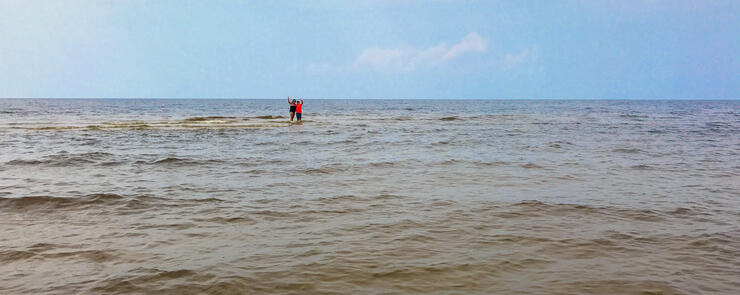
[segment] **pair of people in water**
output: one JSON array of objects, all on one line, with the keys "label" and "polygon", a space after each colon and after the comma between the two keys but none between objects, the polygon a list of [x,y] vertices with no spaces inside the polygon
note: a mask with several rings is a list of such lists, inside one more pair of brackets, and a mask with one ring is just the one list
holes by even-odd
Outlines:
[{"label": "pair of people in water", "polygon": [[298,100],[295,99],[291,100],[288,96],[288,100],[290,107],[290,121],[293,121],[294,116],[296,117],[297,121],[301,121],[302,113],[303,98]]}]

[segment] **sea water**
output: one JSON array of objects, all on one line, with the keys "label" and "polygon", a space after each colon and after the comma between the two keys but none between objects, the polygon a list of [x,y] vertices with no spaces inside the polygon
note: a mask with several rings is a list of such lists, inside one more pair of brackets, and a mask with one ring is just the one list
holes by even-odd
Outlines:
[{"label": "sea water", "polygon": [[0,293],[5,294],[149,294],[252,293],[405,294],[738,294],[740,271],[740,101],[625,100],[305,100],[302,123],[290,122],[286,100],[216,100],[94,99],[76,100],[0,99]]}]

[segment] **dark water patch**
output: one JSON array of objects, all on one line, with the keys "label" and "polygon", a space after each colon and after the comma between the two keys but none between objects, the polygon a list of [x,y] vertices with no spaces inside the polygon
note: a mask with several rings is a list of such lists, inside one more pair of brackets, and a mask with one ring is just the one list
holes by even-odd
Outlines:
[{"label": "dark water patch", "polygon": [[694,211],[692,209],[680,207],[668,212],[669,214],[674,215],[683,216],[694,215]]},{"label": "dark water patch", "polygon": [[[331,145],[350,145],[356,143],[356,141],[352,139],[343,139],[345,140],[341,140],[329,142],[326,144]],[[300,143],[295,143],[298,144],[305,145],[309,145],[314,144],[313,142],[309,141],[305,141]]]},{"label": "dark water patch", "polygon": [[63,247],[62,245],[47,243],[37,243],[28,247],[29,250],[37,252],[46,251],[54,249]]},{"label": "dark water patch", "polygon": [[576,204],[551,204],[538,201],[524,201],[522,202],[513,204],[508,207],[511,209],[496,215],[506,218],[528,218],[540,216],[556,216],[560,217],[565,216],[598,216],[611,219],[621,219],[631,221],[660,222],[664,220],[664,213],[658,211],[643,209],[608,207],[598,207]]},{"label": "dark water patch", "polygon": [[510,162],[502,161],[483,162],[479,161],[475,161],[471,163],[475,166],[486,167],[493,167],[510,165],[512,164]]},{"label": "dark water patch", "polygon": [[81,259],[89,261],[98,263],[116,260],[117,258],[115,251],[111,250],[83,250],[79,251],[64,252],[52,253],[46,253],[39,255],[43,259],[63,259],[67,260],[71,258]]},{"label": "dark water patch", "polygon": [[76,259],[82,259],[94,262],[103,262],[115,260],[117,257],[114,250],[84,250],[60,252],[50,252],[59,247],[59,245],[49,244],[37,245],[30,247],[26,250],[8,250],[0,251],[0,262],[9,263],[23,260],[40,259],[58,259],[67,260],[71,258]]},{"label": "dark water patch", "polygon": [[448,117],[443,117],[438,119],[441,121],[453,121],[460,120],[462,119],[456,116],[450,116]]},{"label": "dark water patch", "polygon": [[37,166],[60,167],[67,167],[87,164],[94,163],[112,156],[112,154],[103,152],[92,152],[90,153],[85,153],[73,154],[61,153],[53,155],[44,156],[38,159],[17,159],[6,162],[5,165],[14,166]]},{"label": "dark water patch", "polygon": [[158,197],[142,195],[132,196],[125,196],[114,194],[102,193],[104,194],[91,194],[75,197],[34,196],[14,197],[0,197],[0,208],[8,210],[15,210],[27,212],[41,211],[42,212],[59,212],[60,210],[75,211],[82,211],[94,208],[99,209],[113,210],[118,214],[124,215],[137,213],[147,209],[158,208],[190,207],[208,203],[220,203],[225,201],[213,198],[205,199],[170,199]]},{"label": "dark water patch", "polygon": [[718,121],[714,122],[707,122],[705,123],[705,127],[716,130],[724,128],[731,128],[732,126],[733,125],[728,122],[725,122]]},{"label": "dark water patch", "polygon": [[660,212],[651,210],[643,209],[624,209],[610,208],[606,208],[602,210],[604,210],[606,214],[612,215],[623,219],[635,221],[655,222],[659,222],[663,220]]},{"label": "dark water patch", "polygon": [[0,262],[5,263],[10,263],[21,260],[26,260],[35,257],[38,253],[33,251],[15,250],[0,250]]},{"label": "dark water patch", "polygon": [[134,229],[139,230],[155,229],[172,230],[184,230],[189,229],[195,227],[197,227],[197,225],[193,223],[186,222],[185,223],[181,223],[159,224],[147,224],[139,225]]},{"label": "dark water patch", "polygon": [[14,160],[8,161],[4,163],[5,165],[20,166],[28,166],[37,165],[45,163],[44,161],[38,160],[27,160],[18,159]]},{"label": "dark water patch", "polygon": [[125,162],[121,161],[106,161],[98,164],[99,166],[108,167],[117,166],[125,164]]},{"label": "dark water patch", "polygon": [[453,206],[458,205],[458,203],[454,201],[449,200],[433,199],[429,201],[428,200],[427,204],[429,207],[433,207],[437,208],[442,207],[449,207]]},{"label": "dark water patch", "polygon": [[607,233],[605,237],[616,241],[627,240],[631,240],[635,238],[635,236],[630,234],[612,230],[605,232]]},{"label": "dark water patch", "polygon": [[520,165],[520,167],[527,169],[540,169],[545,167],[532,163],[527,163],[525,164]]},{"label": "dark water patch", "polygon": [[627,113],[629,114],[620,114],[619,117],[624,118],[626,118],[640,121],[643,119],[647,119],[648,117],[647,115],[643,115],[639,114]]},{"label": "dark water patch", "polygon": [[657,169],[653,166],[645,164],[640,164],[638,165],[634,165],[629,167],[630,169],[637,170],[653,170]]},{"label": "dark water patch", "polygon": [[374,168],[390,168],[399,166],[400,164],[399,162],[391,161],[385,161],[381,162],[373,162],[367,165]]},{"label": "dark water patch", "polygon": [[200,218],[194,219],[194,221],[201,222],[208,222],[220,224],[252,224],[256,223],[256,221],[250,218],[246,217],[214,217],[210,218],[206,218],[204,219]]},{"label": "dark water patch", "polygon": [[125,199],[125,197],[114,194],[93,194],[82,197],[63,197],[41,196],[31,196],[15,198],[0,198],[0,206],[5,208],[18,209],[29,209],[42,207],[52,209],[57,209],[61,208],[82,206],[109,203],[114,203]]},{"label": "dark water patch", "polygon": [[566,141],[553,141],[548,144],[549,147],[554,148],[563,148],[567,146],[571,146],[574,145],[570,142]]},{"label": "dark water patch", "polygon": [[616,148],[618,149],[614,149],[613,152],[618,153],[623,153],[634,154],[643,152],[644,151],[638,148]]},{"label": "dark water patch", "polygon": [[449,159],[439,162],[433,164],[436,165],[445,166],[456,165],[464,162],[465,161],[453,159]]},{"label": "dark water patch", "polygon": [[349,170],[347,166],[334,164],[330,164],[322,167],[316,168],[308,168],[300,171],[302,172],[302,173],[310,175],[330,174],[342,172]]}]

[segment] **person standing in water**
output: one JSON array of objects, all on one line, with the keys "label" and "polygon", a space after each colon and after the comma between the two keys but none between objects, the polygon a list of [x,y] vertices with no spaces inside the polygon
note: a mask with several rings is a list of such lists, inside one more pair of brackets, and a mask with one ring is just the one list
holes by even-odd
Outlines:
[{"label": "person standing in water", "polygon": [[301,121],[302,114],[302,110],[303,100],[304,99],[300,98],[300,102],[296,102],[296,117],[297,121]]},{"label": "person standing in water", "polygon": [[295,99],[291,101],[289,97],[288,96],[288,100],[290,107],[290,111],[289,109],[290,115],[290,121],[294,121],[293,120],[296,110],[296,101]]}]

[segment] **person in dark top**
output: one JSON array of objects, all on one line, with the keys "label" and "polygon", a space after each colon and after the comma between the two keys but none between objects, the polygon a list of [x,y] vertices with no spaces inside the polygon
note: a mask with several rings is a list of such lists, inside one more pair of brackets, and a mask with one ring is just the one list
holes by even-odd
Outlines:
[{"label": "person in dark top", "polygon": [[290,121],[293,121],[293,119],[295,115],[296,110],[296,106],[297,104],[295,99],[292,100],[292,102],[288,96],[288,100],[290,107],[290,111],[289,109],[290,115]]}]

